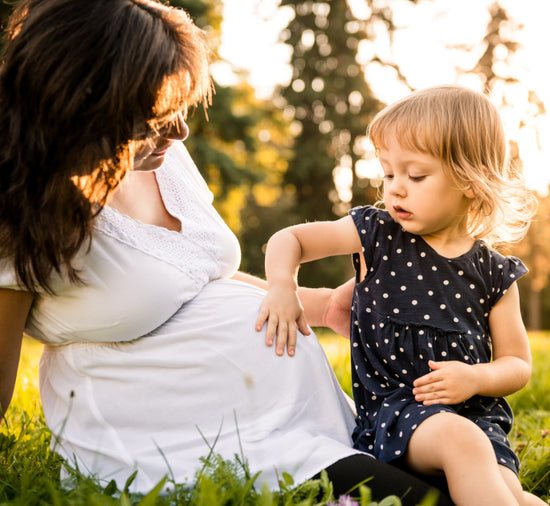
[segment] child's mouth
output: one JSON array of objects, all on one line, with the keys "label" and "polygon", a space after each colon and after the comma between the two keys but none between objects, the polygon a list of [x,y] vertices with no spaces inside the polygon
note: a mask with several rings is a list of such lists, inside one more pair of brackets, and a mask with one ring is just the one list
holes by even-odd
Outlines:
[{"label": "child's mouth", "polygon": [[393,206],[393,208],[399,219],[407,219],[411,217],[412,213],[404,209],[400,206]]}]

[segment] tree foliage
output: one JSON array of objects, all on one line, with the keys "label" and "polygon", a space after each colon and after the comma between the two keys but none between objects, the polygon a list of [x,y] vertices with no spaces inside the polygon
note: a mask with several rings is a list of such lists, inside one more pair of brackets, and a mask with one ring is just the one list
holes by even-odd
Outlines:
[{"label": "tree foliage", "polygon": [[[271,179],[266,175],[268,168],[265,164],[274,165],[269,160],[273,156],[259,156],[259,152],[265,155],[266,149],[260,141],[259,135],[262,130],[272,130],[270,117],[275,113],[271,104],[257,100],[252,89],[243,77],[236,86],[225,86],[213,81],[214,94],[210,105],[207,109],[201,106],[189,111],[188,121],[190,132],[186,145],[199,169],[215,193],[215,204],[229,224],[238,232],[240,228],[239,210],[245,199],[245,195],[254,183]],[[219,60],[218,52],[221,41],[221,26],[223,18],[223,2],[219,0],[169,0],[172,6],[186,10],[197,25],[205,31],[208,43],[211,49],[213,62]],[[0,0],[0,21],[4,27],[8,17],[19,0]]]},{"label": "tree foliage", "polygon": [[337,191],[334,179],[334,172],[337,167],[353,179],[356,162],[363,156],[361,141],[365,139],[367,123],[382,105],[373,94],[365,79],[363,69],[357,58],[359,44],[369,36],[367,29],[368,20],[357,19],[346,0],[323,1],[283,0],[281,4],[294,8],[294,15],[284,34],[285,42],[292,47],[291,63],[293,70],[291,82],[280,91],[293,122],[294,138],[294,149],[284,181],[295,193],[295,205],[305,220],[333,219],[345,213],[352,199],[350,195],[344,196]]},{"label": "tree foliage", "polygon": [[[393,32],[392,10],[388,2],[366,1],[371,14],[365,18],[358,18],[347,0],[282,0],[280,6],[293,9],[293,16],[282,36],[283,41],[291,47],[292,78],[289,84],[276,90],[276,98],[283,98],[284,113],[289,122],[293,145],[283,183],[284,194],[269,214],[257,208],[255,213],[283,219],[278,226],[313,220],[333,220],[345,214],[353,205],[372,203],[376,200],[377,190],[358,174],[357,164],[366,154],[366,128],[374,115],[383,106],[366,82],[364,71],[365,62],[359,62],[358,54],[362,41],[376,38],[375,29],[382,27],[389,32]],[[300,274],[300,283],[311,286],[335,286],[351,275],[351,264],[348,258],[336,258],[303,265]],[[269,221],[257,230],[264,240],[277,229]],[[252,200],[246,213],[256,204]]]},{"label": "tree foliage", "polygon": [[[523,28],[512,19],[497,0],[488,8],[489,18],[482,42],[484,49],[472,69],[466,69],[466,73],[474,74],[480,78],[483,90],[492,97],[504,113],[512,106],[517,110],[521,110],[521,105],[517,99],[512,102],[511,96],[524,96],[524,108],[518,116],[517,123],[514,127],[518,133],[529,127],[538,138],[537,117],[546,114],[545,106],[534,90],[527,87],[515,76],[511,62],[515,54],[520,47],[516,39],[517,33]],[[550,318],[544,319],[545,309],[550,308],[550,293],[546,293],[546,300],[543,301],[544,291],[548,286],[550,271],[550,232],[548,220],[550,213],[550,199],[542,187],[538,192],[539,208],[538,213],[527,235],[523,241],[508,250],[520,257],[530,269],[530,274],[518,283],[522,299],[523,309],[528,327],[534,330],[550,326]],[[515,139],[510,139],[510,161],[518,168],[525,169],[521,145]]]},{"label": "tree foliage", "polygon": [[[188,119],[191,133],[186,145],[215,195],[215,205],[239,238],[243,252],[242,269],[263,276],[263,249],[270,235],[281,227],[307,220],[334,219],[345,214],[351,206],[375,202],[378,190],[356,170],[366,154],[366,128],[373,115],[384,105],[374,94],[364,78],[365,67],[373,61],[396,68],[396,78],[404,79],[395,62],[382,61],[375,53],[368,62],[358,58],[363,41],[374,42],[384,29],[390,42],[395,29],[391,1],[363,0],[369,15],[358,17],[347,0],[280,0],[280,7],[292,10],[293,16],[280,38],[291,47],[292,78],[287,86],[278,87],[271,101],[259,100],[242,74],[237,85],[223,86],[215,82],[212,104],[207,110],[199,107],[191,111]],[[461,72],[479,77],[482,87],[505,109],[512,105],[508,90],[523,87],[508,64],[519,47],[514,35],[521,29],[496,0],[490,7],[486,33],[479,45],[462,49],[479,52],[475,65]],[[550,210],[549,197],[541,191],[539,213],[526,239],[510,251],[525,260],[531,274],[519,282],[522,299],[530,328],[550,327],[550,290],[550,241],[546,240]],[[170,0],[171,5],[187,10],[196,23],[206,31],[214,62],[218,60],[223,14],[223,0]],[[349,259],[341,258],[312,263],[301,268],[300,283],[312,286],[336,286],[352,273]],[[533,89],[524,89],[526,107],[516,129],[533,128],[538,117],[546,114],[545,106]],[[0,21],[5,27],[6,18],[19,0],[0,0]],[[523,164],[522,146],[512,141],[511,152],[514,163]]]},{"label": "tree foliage", "polygon": [[[243,81],[238,85],[230,87],[223,86],[213,81],[214,92],[211,107],[207,109],[199,107],[191,113],[188,119],[191,134],[186,144],[196,163],[221,200],[226,198],[231,190],[244,184],[249,184],[259,179],[262,171],[255,165],[253,155],[257,148],[256,127],[263,117],[270,114],[254,98],[254,91]],[[207,39],[211,48],[213,61],[219,59],[218,52],[221,39],[221,27],[223,2],[219,0],[170,0],[171,5],[182,8],[188,12],[197,25],[207,31]]]}]

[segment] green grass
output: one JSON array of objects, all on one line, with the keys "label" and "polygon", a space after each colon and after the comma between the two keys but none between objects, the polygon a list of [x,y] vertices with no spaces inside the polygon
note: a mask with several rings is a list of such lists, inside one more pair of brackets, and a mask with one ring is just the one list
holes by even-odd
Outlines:
[{"label": "green grass", "polygon": [[529,336],[533,355],[533,372],[530,382],[525,388],[509,397],[509,401],[515,414],[515,422],[511,437],[512,442],[522,464],[520,471],[520,478],[525,489],[530,491],[550,502],[550,373],[548,369],[550,362],[550,333],[534,333]]},{"label": "green grass", "polygon": [[[336,504],[330,484],[325,478],[298,485],[294,484],[291,477],[286,475],[281,478],[280,489],[276,491],[255,487],[256,476],[251,475],[245,462],[237,456],[233,462],[224,461],[215,455],[205,460],[203,472],[197,475],[194,486],[174,485],[169,493],[161,493],[168,485],[163,481],[146,495],[131,494],[128,489],[118,490],[113,483],[102,489],[94,480],[75,473],[76,486],[72,490],[64,489],[59,482],[60,459],[49,450],[50,433],[45,427],[38,396],[38,368],[41,346],[31,340],[24,340],[20,369],[12,403],[0,430],[0,505],[57,505],[61,506],[114,505],[128,506],[171,505],[208,506],[217,505],[300,506]],[[522,462],[520,478],[524,488],[550,502],[550,374],[547,370],[550,359],[550,334],[532,334],[530,338],[534,359],[533,375],[528,387],[508,398],[517,417],[510,439]],[[323,331],[318,334],[343,389],[351,393],[348,341]],[[359,505],[374,506],[367,487],[361,487]],[[383,501],[378,506],[397,506],[401,503],[393,496]],[[434,502],[428,497],[422,506],[428,506]]]}]

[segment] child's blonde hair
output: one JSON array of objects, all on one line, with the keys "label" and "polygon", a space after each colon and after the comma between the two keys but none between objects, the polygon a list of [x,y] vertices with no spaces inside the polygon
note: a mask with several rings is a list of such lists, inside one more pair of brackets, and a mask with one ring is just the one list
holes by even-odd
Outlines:
[{"label": "child's blonde hair", "polygon": [[373,120],[369,127],[369,136],[377,152],[384,148],[387,134],[394,134],[404,149],[426,153],[441,160],[444,168],[461,190],[471,189],[475,196],[469,209],[468,230],[474,237],[485,240],[489,245],[516,242],[524,238],[536,208],[536,198],[526,187],[521,173],[508,162],[507,143],[501,119],[496,108],[485,95],[466,88],[448,85],[430,88],[417,91],[382,110]]}]

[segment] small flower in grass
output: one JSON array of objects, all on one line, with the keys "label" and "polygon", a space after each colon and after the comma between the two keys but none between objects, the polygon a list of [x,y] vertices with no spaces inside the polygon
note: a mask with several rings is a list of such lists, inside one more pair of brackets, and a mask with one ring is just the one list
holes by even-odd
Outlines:
[{"label": "small flower in grass", "polygon": [[359,503],[351,498],[349,495],[344,495],[340,496],[337,503],[331,502],[328,503],[327,506],[359,506]]},{"label": "small flower in grass", "polygon": [[541,430],[541,437],[543,438],[547,437],[550,433],[550,431],[545,429]]}]

